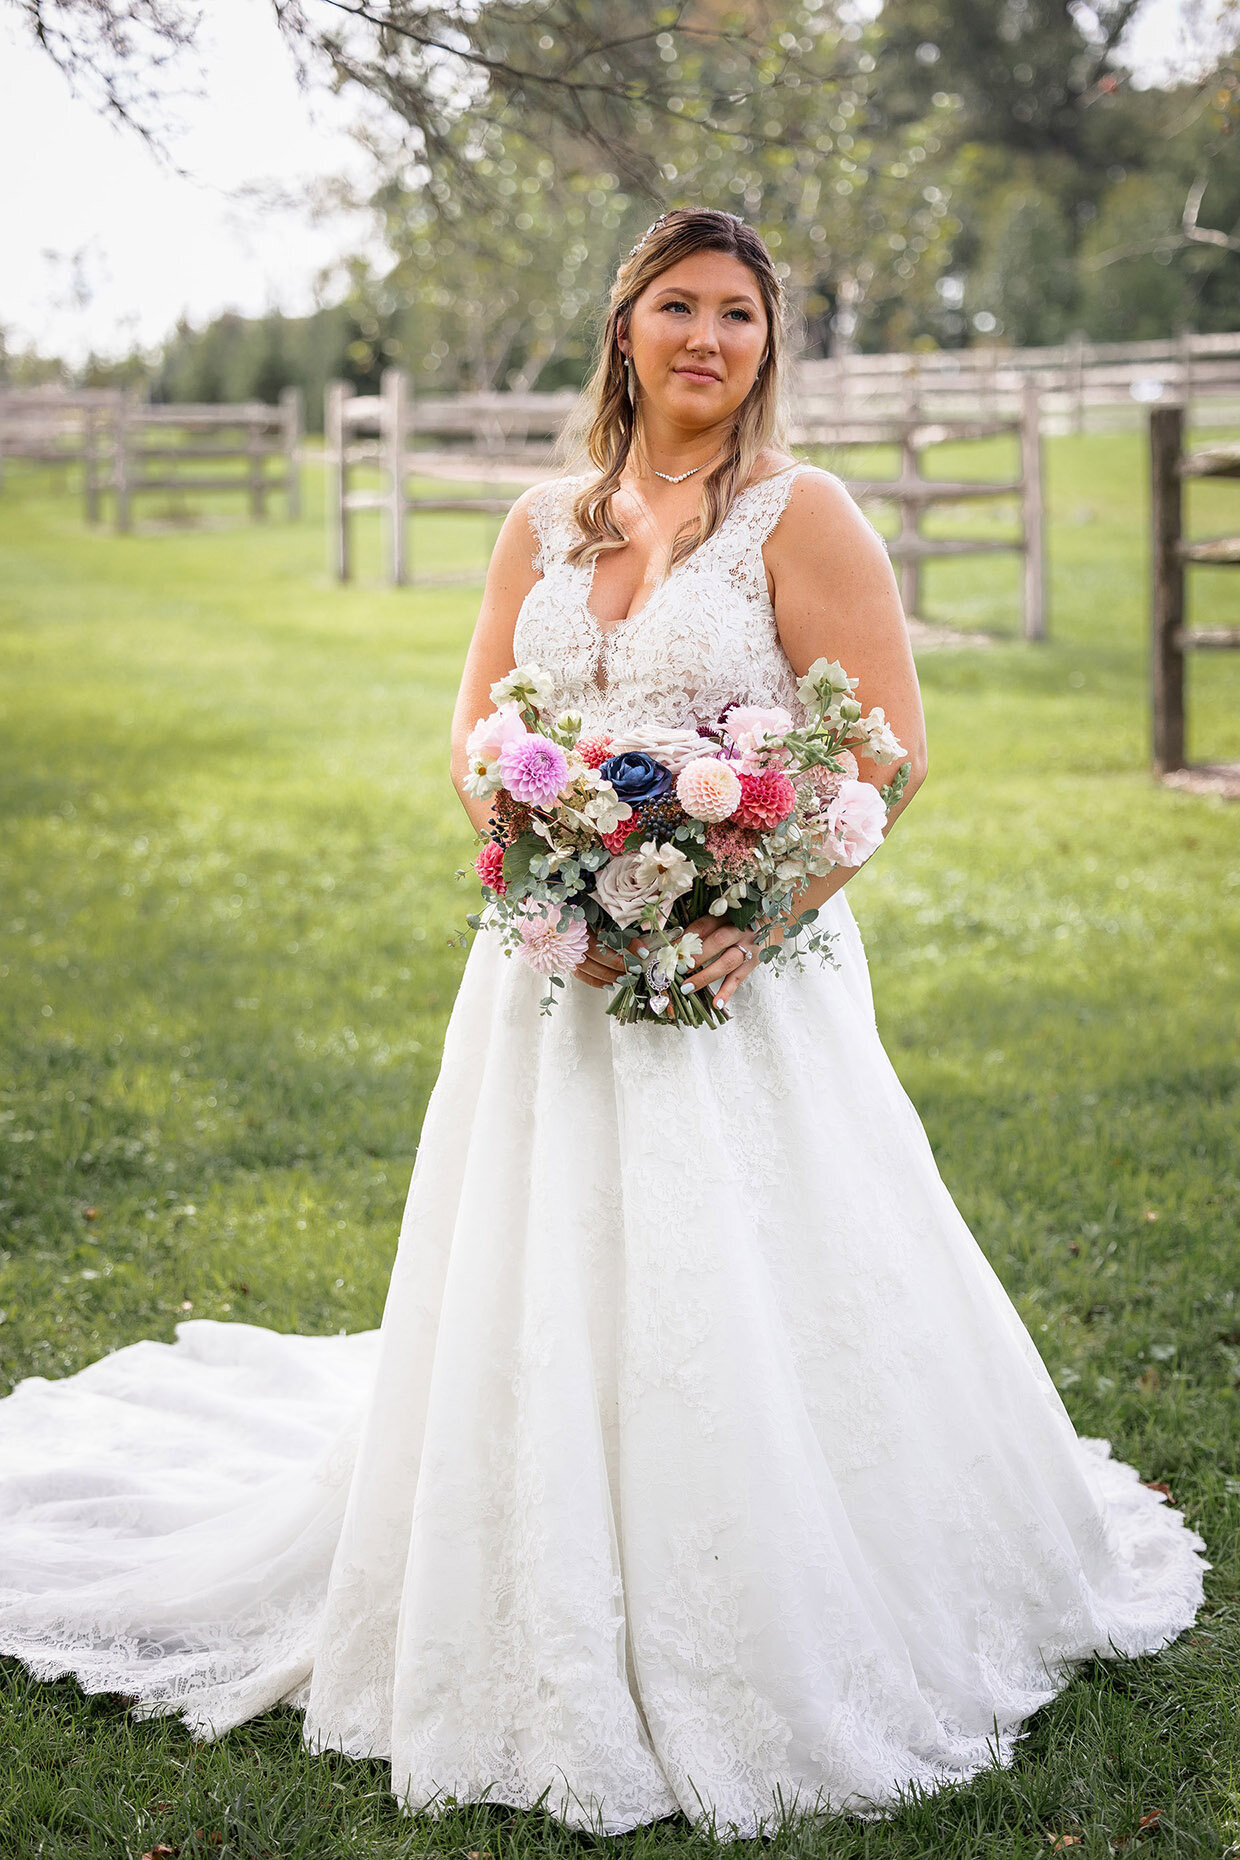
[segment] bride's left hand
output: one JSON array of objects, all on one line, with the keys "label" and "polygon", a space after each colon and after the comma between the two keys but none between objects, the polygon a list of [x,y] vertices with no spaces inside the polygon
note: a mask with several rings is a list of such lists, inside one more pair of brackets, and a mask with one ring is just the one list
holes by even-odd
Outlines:
[{"label": "bride's left hand", "polygon": [[718,980],[720,984],[713,996],[715,1005],[724,1006],[745,978],[760,964],[755,933],[704,914],[686,927],[702,937],[703,946],[694,963],[692,989],[698,989]]}]

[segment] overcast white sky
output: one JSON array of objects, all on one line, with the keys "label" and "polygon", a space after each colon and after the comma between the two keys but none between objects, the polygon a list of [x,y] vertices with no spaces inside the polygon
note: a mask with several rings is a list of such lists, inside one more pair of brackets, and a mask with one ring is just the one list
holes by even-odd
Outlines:
[{"label": "overcast white sky", "polygon": [[[272,21],[268,0],[210,0],[201,99],[185,99],[177,109],[185,128],[175,144],[175,157],[190,179],[168,172],[136,136],[113,128],[79,98],[0,1],[0,295],[0,322],[18,347],[28,343],[78,364],[90,349],[105,355],[160,341],[183,312],[199,322],[228,307],[254,314],[274,305],[296,314],[314,305],[316,274],[359,242],[357,225],[314,225],[301,215],[241,204],[229,195],[251,183],[292,183],[360,169],[360,159],[346,132],[356,106],[325,93],[309,99],[296,87],[291,60]],[[1130,41],[1130,58],[1140,77],[1152,82],[1176,61],[1184,0],[1147,0]]]}]

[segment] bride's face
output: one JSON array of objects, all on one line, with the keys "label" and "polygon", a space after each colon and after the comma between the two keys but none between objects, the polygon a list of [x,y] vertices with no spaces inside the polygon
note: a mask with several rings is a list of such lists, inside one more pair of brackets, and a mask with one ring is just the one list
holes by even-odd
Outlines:
[{"label": "bride's face", "polygon": [[632,358],[642,399],[680,428],[708,427],[730,416],[750,392],[766,349],[769,326],[757,281],[747,266],[731,254],[705,250],[679,262],[653,280],[634,301],[628,330],[620,333],[621,348]]}]

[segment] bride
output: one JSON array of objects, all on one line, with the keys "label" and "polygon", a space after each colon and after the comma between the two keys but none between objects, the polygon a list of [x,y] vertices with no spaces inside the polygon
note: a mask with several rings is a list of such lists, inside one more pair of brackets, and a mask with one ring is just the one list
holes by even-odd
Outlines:
[{"label": "bride", "polygon": [[[539,1012],[544,983],[484,932],[470,948],[422,1134],[380,1330],[314,1338],[208,1319],[178,1323],[175,1343],[137,1342],[60,1381],[28,1377],[0,1407],[0,1653],[126,1698],[137,1716],[174,1712],[206,1740],[281,1702],[301,1708],[309,1747],[390,1760],[392,1792],[411,1811],[489,1798],[611,1835],[675,1813],[754,1837],[791,1810],[890,1814],[914,1787],[938,1789],[1010,1759],[1024,1720],[1067,1682],[1072,1662],[1159,1649],[1189,1625],[1201,1603],[1204,1543],[1103,1441],[1079,1439],[1032,1341],[953,1203],[877,1034],[863,949],[836,870],[802,895],[834,935],[834,957],[774,976],[737,929],[706,918],[696,980],[730,1011],[717,1032],[618,1024],[605,1010],[618,959],[595,945],[549,1015]],[[679,210],[657,220],[619,269],[592,392],[591,469],[520,497],[497,542],[455,712],[453,774],[472,821],[484,827],[487,804],[471,795],[464,739],[513,663],[537,662],[595,734],[714,720],[731,702],[797,707],[796,676],[819,654],[840,659],[909,749],[905,807],[926,774],[921,708],[902,615],[883,545],[836,477],[794,460],[777,439],[783,335],[781,291],[764,243],[732,214]]]}]

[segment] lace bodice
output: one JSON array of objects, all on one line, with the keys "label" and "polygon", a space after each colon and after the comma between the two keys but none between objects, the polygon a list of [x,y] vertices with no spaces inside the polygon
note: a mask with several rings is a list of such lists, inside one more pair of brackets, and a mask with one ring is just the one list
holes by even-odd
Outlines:
[{"label": "lace bodice", "polygon": [[766,579],[762,548],[785,509],[794,479],[812,466],[799,463],[746,487],[710,539],[669,572],[640,609],[618,623],[602,627],[589,607],[594,565],[572,565],[565,557],[580,533],[572,514],[574,498],[588,479],[581,475],[551,481],[530,503],[537,546],[534,562],[542,577],[524,599],[515,628],[515,663],[537,662],[556,680],[555,707],[581,711],[587,728],[618,730],[656,722],[674,727],[709,724],[731,704],[782,705],[799,721],[805,713],[797,697],[796,676],[780,641]]}]

